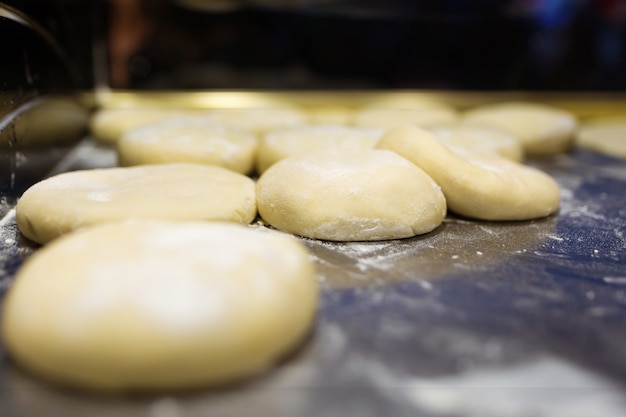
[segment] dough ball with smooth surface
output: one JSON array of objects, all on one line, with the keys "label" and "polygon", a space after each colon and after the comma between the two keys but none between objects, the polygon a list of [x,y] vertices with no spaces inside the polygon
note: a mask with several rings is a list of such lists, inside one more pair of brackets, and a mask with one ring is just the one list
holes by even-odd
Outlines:
[{"label": "dough ball with smooth surface", "polygon": [[493,127],[508,132],[520,142],[526,155],[550,155],[567,151],[571,147],[577,127],[577,120],[572,114],[566,111],[549,106],[540,104],[520,102],[510,102],[480,106],[465,113],[463,117],[463,123],[479,126]]},{"label": "dough ball with smooth surface", "polygon": [[600,118],[587,121],[579,130],[576,141],[576,144],[581,147],[615,157],[626,159],[626,118],[623,117],[619,118]]},{"label": "dough ball with smooth surface", "polygon": [[130,219],[227,221],[246,224],[250,223],[256,216],[255,187],[254,181],[245,176],[220,167],[189,164],[165,164],[161,165],[149,165],[125,168],[113,168],[68,172],[44,180],[31,186],[20,198],[16,207],[16,219],[19,229],[27,238],[42,244],[76,229],[101,223]]},{"label": "dough ball with smooth surface", "polygon": [[373,108],[367,108],[360,111],[355,115],[355,125],[362,127],[387,129],[410,124],[422,127],[427,127],[456,122],[458,118],[457,112],[454,109],[446,107],[427,107],[418,109]]},{"label": "dough ball with smooth surface", "polygon": [[515,161],[522,161],[524,153],[521,144],[511,135],[503,131],[490,128],[479,127],[468,125],[450,125],[448,126],[439,126],[427,129],[433,133],[450,149],[462,155],[475,154],[496,154]]},{"label": "dough ball with smooth surface", "polygon": [[20,270],[5,300],[2,327],[3,341],[12,358],[24,367],[47,380],[78,388],[114,392],[184,389],[225,384],[265,371],[290,350],[305,336],[314,318],[317,300],[317,286],[314,269],[305,248],[292,237],[231,224],[184,222],[178,223],[138,221],[100,225],[65,236],[38,251]]},{"label": "dough ball with smooth surface", "polygon": [[90,121],[90,130],[93,137],[100,142],[110,144],[115,144],[122,136],[126,132],[132,129],[154,123],[166,120],[172,117],[177,117],[193,115],[200,115],[200,110],[189,110],[158,108],[120,108],[118,109],[100,109],[95,112]]},{"label": "dough ball with smooth surface", "polygon": [[296,108],[279,107],[275,108],[252,108],[230,109],[219,109],[208,112],[207,115],[211,120],[226,127],[232,127],[247,130],[257,135],[261,135],[267,132],[278,128],[306,123],[307,117],[305,112]]},{"label": "dough ball with smooth surface", "polygon": [[257,202],[259,213],[265,222],[281,230],[311,238],[336,241],[370,241],[405,238],[429,232],[440,225],[446,213],[446,202],[440,188],[427,174],[410,162],[392,152],[376,150],[345,150],[341,151],[321,151],[292,156],[272,165],[257,181]]},{"label": "dough ball with smooth surface", "polygon": [[486,220],[526,220],[548,216],[558,209],[560,201],[560,193],[558,185],[550,176],[538,170],[498,156],[478,155],[463,157],[451,151],[430,132],[413,126],[408,126],[389,130],[378,143],[377,148],[393,151],[412,161],[432,177],[441,187],[445,195],[450,210],[467,217]]},{"label": "dough ball with smooth surface", "polygon": [[385,132],[381,129],[336,126],[328,125],[302,125],[274,130],[265,135],[260,142],[257,157],[257,170],[260,174],[277,162],[289,156],[318,150],[347,149],[373,149],[375,144]]},{"label": "dough ball with smooth surface", "polygon": [[219,126],[209,119],[184,117],[179,117],[133,129],[123,134],[117,145],[118,162],[123,166],[185,162],[220,166],[245,175],[253,169],[258,143],[257,138],[247,131]]}]

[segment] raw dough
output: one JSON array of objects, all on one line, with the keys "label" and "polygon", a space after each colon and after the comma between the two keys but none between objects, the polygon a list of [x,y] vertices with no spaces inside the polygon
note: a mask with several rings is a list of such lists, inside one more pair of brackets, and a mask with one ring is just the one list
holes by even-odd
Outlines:
[{"label": "raw dough", "polygon": [[375,144],[385,132],[381,129],[336,126],[322,125],[305,125],[274,130],[266,135],[260,141],[257,157],[257,172],[261,173],[275,163],[289,156],[316,150],[331,149],[373,149]]},{"label": "raw dough", "polygon": [[550,176],[538,170],[498,156],[469,156],[465,158],[449,150],[431,132],[415,127],[410,126],[393,129],[387,132],[379,142],[376,148],[392,150],[412,161],[432,177],[441,187],[446,197],[448,206],[453,211],[464,216],[486,220],[524,220],[548,216],[559,208],[560,194],[558,185]]},{"label": "raw dough", "polygon": [[219,126],[210,120],[203,118],[179,117],[157,123],[130,130],[123,134],[117,145],[118,160],[120,165],[125,166],[181,162],[195,163],[220,166],[244,174],[248,173],[253,169],[258,143],[257,138],[247,131]]},{"label": "raw dough", "polygon": [[607,118],[609,117],[590,120],[581,127],[578,133],[576,145],[611,156],[622,158],[626,158],[626,118]]},{"label": "raw dough", "polygon": [[355,117],[355,125],[365,127],[388,129],[399,126],[406,125],[417,125],[423,127],[427,127],[455,122],[458,116],[455,110],[445,107],[428,107],[420,109],[404,109],[370,108],[364,109],[358,112]]},{"label": "raw dough", "polygon": [[247,130],[255,134],[261,135],[269,131],[286,126],[291,126],[304,123],[306,122],[306,114],[301,110],[294,108],[249,108],[247,109],[220,109],[211,111],[207,113],[208,117],[212,120],[224,126],[238,128]]},{"label": "raw dough", "polygon": [[314,271],[307,250],[291,237],[230,224],[185,222],[179,223],[138,221],[101,225],[68,235],[41,249],[20,270],[6,298],[2,324],[3,340],[9,353],[18,363],[44,378],[66,385],[87,389],[110,391],[140,391],[189,388],[228,383],[266,370],[303,338],[313,321],[317,300],[317,287]]},{"label": "raw dough", "polygon": [[180,116],[201,114],[199,110],[180,110],[160,108],[138,108],[121,109],[101,109],[95,112],[90,121],[90,130],[93,137],[99,141],[104,143],[113,144],[117,142],[125,132],[134,128]]},{"label": "raw dough", "polygon": [[352,124],[355,111],[349,107],[337,105],[328,105],[324,106],[320,106],[307,109],[307,119],[310,124],[323,124],[344,125],[348,125]]},{"label": "raw dough", "polygon": [[514,137],[507,133],[496,129],[466,125],[449,125],[447,126],[439,126],[427,129],[432,132],[450,149],[462,155],[475,154],[496,154],[501,156],[518,162],[523,160],[523,150],[521,144]]},{"label": "raw dough", "polygon": [[464,123],[480,126],[486,126],[501,129],[509,133],[519,140],[524,150],[527,155],[549,155],[567,151],[571,146],[577,126],[577,119],[571,114],[563,110],[541,104],[518,102],[510,102],[480,106],[464,114]]},{"label": "raw dough", "polygon": [[220,220],[248,224],[256,217],[255,184],[249,177],[218,167],[189,164],[168,164],[121,168],[114,168],[69,172],[46,179],[30,187],[19,200],[16,209],[16,221],[21,232],[30,239],[39,243],[45,243],[61,235],[81,227],[119,220],[138,218],[160,220]]},{"label": "raw dough", "polygon": [[391,152],[376,150],[344,150],[340,151],[320,151],[292,156],[273,165],[259,179],[257,185],[257,202],[260,216],[269,224],[279,229],[310,238],[338,241],[363,241],[405,238],[429,232],[440,225],[446,213],[445,199],[440,189],[428,175],[407,160]]}]

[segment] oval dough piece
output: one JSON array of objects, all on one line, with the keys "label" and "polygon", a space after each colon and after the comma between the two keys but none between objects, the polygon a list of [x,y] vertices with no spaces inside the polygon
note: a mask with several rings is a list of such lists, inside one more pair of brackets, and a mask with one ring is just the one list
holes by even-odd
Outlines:
[{"label": "oval dough piece", "polygon": [[578,146],[608,155],[626,159],[626,118],[619,118],[600,118],[589,121],[580,127],[576,142]]},{"label": "oval dough piece", "polygon": [[150,108],[134,108],[126,109],[123,108],[119,109],[101,109],[95,112],[90,121],[90,132],[95,139],[101,142],[109,144],[115,144],[122,136],[127,131],[139,127],[153,123],[166,120],[172,117],[179,117],[187,115],[196,115],[201,113],[197,110],[190,110]]},{"label": "oval dough piece", "polygon": [[302,339],[313,321],[317,299],[317,288],[314,271],[306,249],[292,237],[231,224],[207,223],[175,223],[139,221],[101,225],[68,235],[41,249],[21,268],[5,301],[2,326],[3,340],[11,356],[20,364],[46,379],[79,388],[109,391],[142,391],[199,387],[226,383],[264,371]]},{"label": "oval dough piece", "polygon": [[486,220],[524,220],[548,216],[559,208],[560,194],[558,185],[550,176],[538,170],[498,156],[469,156],[465,158],[456,154],[444,146],[431,132],[415,127],[409,126],[394,129],[387,132],[379,142],[377,148],[391,150],[413,162],[431,176],[441,187],[445,195],[449,209],[463,216]]},{"label": "oval dough piece", "polygon": [[518,102],[509,102],[482,106],[466,112],[463,118],[464,123],[479,126],[485,126],[500,129],[509,133],[519,141],[527,155],[549,155],[567,151],[571,146],[577,126],[577,119],[571,114],[563,110],[541,104]]},{"label": "oval dough piece", "polygon": [[16,221],[21,232],[28,238],[39,243],[45,243],[61,235],[82,227],[101,223],[128,219],[181,220],[213,220],[229,221],[248,224],[256,217],[255,188],[254,182],[248,177],[219,167],[188,164],[168,164],[121,168],[114,168],[68,172],[46,179],[30,187],[19,200],[16,209]]},{"label": "oval dough piece", "polygon": [[455,122],[458,117],[456,111],[450,108],[442,107],[427,107],[418,109],[367,108],[358,112],[355,116],[355,126],[386,129],[411,124],[423,127],[427,127]]},{"label": "oval dough piece", "polygon": [[275,163],[289,156],[318,150],[347,149],[372,149],[384,132],[380,129],[321,125],[315,126],[305,125],[274,130],[265,135],[260,142],[257,157],[257,172],[262,173]]},{"label": "oval dough piece", "polygon": [[212,120],[224,126],[237,128],[247,130],[255,134],[261,135],[272,130],[283,127],[306,123],[307,116],[303,111],[293,108],[249,108],[247,109],[224,109],[214,110],[207,113],[208,117]]},{"label": "oval dough piece", "polygon": [[119,164],[123,166],[185,162],[220,166],[244,174],[248,173],[253,169],[258,143],[258,139],[247,131],[219,126],[210,120],[201,118],[179,117],[133,129],[123,134],[117,145],[117,152]]},{"label": "oval dough piece", "polygon": [[260,216],[269,224],[284,231],[311,238],[338,241],[367,241],[404,238],[429,232],[440,225],[446,213],[445,199],[440,189],[428,175],[405,159],[391,152],[375,150],[345,150],[341,151],[320,151],[289,157],[270,167],[259,179],[257,185],[257,202]]},{"label": "oval dough piece", "polygon": [[511,135],[505,132],[489,128],[478,127],[467,125],[450,125],[448,126],[439,126],[428,129],[433,133],[450,149],[462,155],[475,154],[495,154],[518,162],[523,160],[523,150],[521,144]]}]

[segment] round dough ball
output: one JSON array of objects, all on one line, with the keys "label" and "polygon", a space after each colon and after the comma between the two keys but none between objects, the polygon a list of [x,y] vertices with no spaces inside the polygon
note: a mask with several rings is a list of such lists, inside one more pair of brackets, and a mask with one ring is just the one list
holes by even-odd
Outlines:
[{"label": "round dough ball", "polygon": [[578,146],[608,155],[620,158],[626,158],[626,118],[619,118],[600,118],[588,121],[579,130],[576,141]]},{"label": "round dough ball", "polygon": [[466,112],[463,118],[464,123],[474,125],[491,127],[503,130],[509,133],[519,141],[527,155],[549,155],[567,151],[571,146],[577,126],[577,120],[573,115],[566,111],[549,106],[539,104],[519,102],[509,102],[482,106]]},{"label": "round dough ball", "polygon": [[502,131],[490,128],[479,127],[468,125],[450,125],[448,126],[439,126],[428,129],[433,133],[449,148],[455,152],[462,155],[481,154],[495,154],[518,162],[523,160],[523,150],[521,144],[514,137],[507,133]]},{"label": "round dough ball", "polygon": [[126,109],[123,108],[119,109],[101,109],[95,112],[90,121],[90,130],[93,137],[98,141],[109,144],[115,144],[122,136],[126,131],[149,124],[165,120],[172,117],[176,117],[199,114],[199,111],[193,110],[181,110],[153,108],[134,108]]},{"label": "round dough ball", "polygon": [[119,164],[123,166],[185,162],[220,166],[244,174],[248,173],[253,169],[258,143],[257,138],[247,131],[219,126],[210,120],[202,118],[179,117],[133,129],[123,134],[117,145],[117,152]]},{"label": "round dough ball", "polygon": [[293,108],[250,108],[246,109],[224,109],[214,110],[208,113],[208,117],[212,120],[224,126],[243,129],[259,135],[278,128],[306,123],[306,115],[303,111]]},{"label": "round dough ball", "polygon": [[219,167],[188,164],[168,164],[121,168],[112,168],[64,173],[44,180],[30,187],[20,198],[16,207],[16,219],[19,230],[29,239],[43,244],[61,235],[82,227],[107,222],[130,219],[177,220],[212,220],[229,221],[248,224],[256,217],[255,184],[249,177]]},{"label": "round dough ball", "polygon": [[314,271],[308,253],[298,241],[286,235],[264,232],[232,224],[182,222],[178,223],[139,221],[101,225],[68,235],[41,249],[20,270],[6,298],[2,326],[3,341],[10,355],[22,366],[49,380],[78,388],[108,391],[142,391],[189,388],[228,383],[266,370],[303,338],[313,321],[317,300],[317,287]]},{"label": "round dough ball", "polygon": [[438,185],[419,168],[392,152],[375,150],[345,150],[341,151],[321,151],[292,156],[273,165],[259,179],[257,185],[257,203],[260,216],[269,224],[284,231],[311,238],[336,241],[369,241],[404,238],[430,232],[441,224],[446,213],[446,201]]},{"label": "round dough ball", "polygon": [[431,176],[441,187],[445,195],[449,209],[463,216],[486,220],[524,220],[548,216],[559,208],[560,194],[558,185],[550,176],[538,170],[495,155],[469,156],[465,158],[451,151],[430,132],[416,127],[409,126],[389,130],[377,144],[377,148],[391,150],[413,162]]},{"label": "round dough ball", "polygon": [[330,149],[373,149],[376,143],[384,133],[382,129],[320,125],[316,126],[305,125],[275,130],[265,135],[260,142],[257,157],[257,172],[262,173],[275,163],[289,156],[319,150]]},{"label": "round dough ball", "polygon": [[363,127],[387,129],[405,125],[415,125],[423,127],[427,127],[456,122],[458,117],[457,112],[451,108],[443,107],[427,107],[419,109],[366,108],[360,111],[355,115],[355,125]]}]

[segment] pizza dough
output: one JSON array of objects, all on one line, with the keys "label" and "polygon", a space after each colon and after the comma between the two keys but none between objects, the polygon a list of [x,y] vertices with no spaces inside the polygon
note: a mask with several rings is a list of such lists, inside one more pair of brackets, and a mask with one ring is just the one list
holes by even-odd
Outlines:
[{"label": "pizza dough", "polygon": [[355,126],[386,129],[404,125],[417,125],[423,127],[428,127],[455,122],[458,116],[455,110],[445,107],[429,107],[420,109],[403,109],[381,108],[367,108],[358,112],[355,117]]},{"label": "pizza dough", "polygon": [[49,380],[78,388],[111,391],[142,391],[189,388],[228,383],[267,370],[305,336],[314,318],[317,300],[317,287],[314,271],[307,250],[292,237],[231,224],[207,223],[175,223],[139,221],[99,225],[61,238],[37,252],[19,272],[5,300],[2,328],[3,339],[9,353],[20,365]]},{"label": "pizza dough", "polygon": [[578,146],[619,158],[626,158],[626,118],[608,118],[603,118],[593,119],[582,125],[578,133],[576,142]]},{"label": "pizza dough", "polygon": [[224,109],[214,110],[207,113],[209,118],[217,123],[227,127],[233,127],[247,130],[255,134],[260,135],[272,130],[283,127],[306,123],[306,113],[296,108],[249,108],[245,109]]},{"label": "pizza dough", "polygon": [[16,207],[16,221],[21,232],[28,238],[39,243],[45,243],[61,235],[82,227],[107,222],[129,219],[180,220],[219,220],[248,224],[256,217],[255,184],[249,177],[218,167],[189,164],[168,164],[121,168],[112,168],[64,173],[44,180],[30,187],[20,198]]},{"label": "pizza dough", "polygon": [[331,149],[373,149],[375,144],[384,133],[382,129],[350,127],[323,125],[305,125],[274,130],[266,135],[260,141],[257,157],[257,172],[262,173],[273,164],[289,156],[316,150]]},{"label": "pizza dough", "polygon": [[567,151],[571,146],[577,126],[577,119],[571,114],[563,110],[541,104],[518,102],[511,102],[480,106],[464,114],[463,122],[472,125],[493,127],[506,131],[518,139],[527,155],[549,155]]},{"label": "pizza dough", "polygon": [[126,131],[149,124],[165,120],[171,117],[178,117],[186,115],[195,115],[201,113],[196,110],[181,110],[153,108],[132,108],[128,109],[120,108],[118,109],[101,109],[95,112],[90,121],[90,130],[93,137],[97,140],[104,143],[113,144],[117,142]]},{"label": "pizza dough", "polygon": [[438,137],[445,145],[456,153],[463,155],[480,154],[496,154],[501,156],[518,162],[523,160],[523,150],[521,144],[513,137],[508,133],[491,128],[477,127],[469,125],[449,125],[447,126],[439,126],[428,129]]},{"label": "pizza dough", "polygon": [[246,131],[222,127],[207,119],[186,117],[178,117],[154,124],[148,125],[125,132],[117,144],[118,161],[121,166],[183,162],[195,163],[220,166],[244,174],[248,173],[253,169],[258,143],[258,139]]},{"label": "pizza dough", "polygon": [[546,174],[538,170],[498,156],[469,156],[465,158],[449,150],[431,132],[415,127],[410,126],[393,129],[387,132],[379,142],[377,148],[394,151],[415,163],[433,178],[441,187],[445,195],[449,209],[461,215],[473,218],[487,220],[525,220],[548,216],[558,210],[560,199],[559,187],[556,182]]},{"label": "pizza dough", "polygon": [[264,221],[281,230],[311,238],[338,241],[367,241],[404,238],[429,232],[440,225],[446,213],[446,202],[441,190],[428,175],[407,160],[391,152],[376,150],[344,150],[340,151],[320,151],[292,156],[273,165],[259,179],[257,185],[257,201],[259,212]]}]

